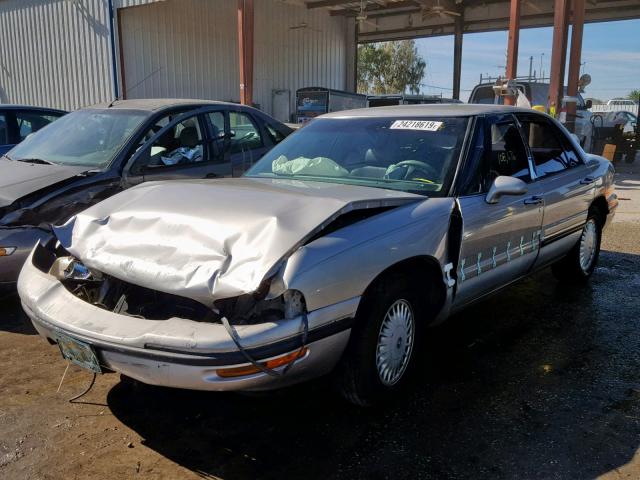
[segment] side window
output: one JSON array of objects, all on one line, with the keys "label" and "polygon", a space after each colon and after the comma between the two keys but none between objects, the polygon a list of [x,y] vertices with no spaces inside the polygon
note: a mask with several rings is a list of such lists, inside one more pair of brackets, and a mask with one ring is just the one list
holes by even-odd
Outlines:
[{"label": "side window", "polygon": [[489,174],[486,179],[487,182],[486,189],[497,176],[512,176],[527,182],[531,181],[527,152],[518,128],[515,122],[506,122],[504,123],[495,123],[490,126],[490,148],[488,152]]},{"label": "side window", "polygon": [[281,132],[271,125],[265,122],[265,126],[268,134],[271,140],[274,144],[276,144],[280,142],[286,138],[285,134]]},{"label": "side window", "polygon": [[225,162],[226,141],[229,138],[225,136],[225,117],[224,112],[220,111],[208,113],[206,116],[209,122],[212,138],[208,141],[209,149],[209,159],[218,162]]},{"label": "side window", "polygon": [[225,130],[224,119],[224,112],[212,112],[207,114],[209,121],[211,125],[213,137],[215,139],[223,139]]},{"label": "side window", "polygon": [[578,157],[572,149],[567,149],[561,141],[561,133],[556,131],[556,128],[545,120],[526,119],[522,121],[522,129],[529,146],[533,158],[537,176],[542,177],[546,175],[563,171],[576,165],[579,163]]},{"label": "side window", "polygon": [[19,141],[23,140],[30,134],[42,128],[60,117],[48,114],[41,114],[30,112],[16,112],[16,120],[18,128],[19,137]]},{"label": "side window", "polygon": [[[156,168],[200,162],[204,160],[203,151],[203,137],[197,115],[186,119],[176,124],[163,133],[150,147],[149,155],[142,155],[134,169],[138,171],[143,167]],[[162,122],[166,126],[169,121],[168,117],[164,117],[145,134],[145,138],[150,138],[163,127]]]},{"label": "side window", "polygon": [[260,148],[265,145],[256,124],[247,114],[239,112],[229,112],[231,137],[231,153],[236,153],[249,151]]},{"label": "side window", "polygon": [[7,144],[8,144],[8,128],[5,114],[0,113],[0,145]]}]

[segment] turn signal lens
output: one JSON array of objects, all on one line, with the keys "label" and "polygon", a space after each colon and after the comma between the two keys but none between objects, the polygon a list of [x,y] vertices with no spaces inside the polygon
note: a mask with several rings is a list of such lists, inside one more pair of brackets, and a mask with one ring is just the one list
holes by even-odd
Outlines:
[{"label": "turn signal lens", "polygon": [[[296,350],[296,351],[283,356],[272,359],[265,362],[259,362],[263,367],[269,369],[273,369],[287,365],[305,356],[309,350],[306,346],[301,350]],[[247,366],[231,368],[218,369],[216,372],[219,377],[226,378],[231,378],[251,375],[262,372],[261,370],[253,365],[247,365]]]},{"label": "turn signal lens", "polygon": [[16,249],[16,247],[0,247],[0,257],[9,256],[14,253],[14,252]]}]

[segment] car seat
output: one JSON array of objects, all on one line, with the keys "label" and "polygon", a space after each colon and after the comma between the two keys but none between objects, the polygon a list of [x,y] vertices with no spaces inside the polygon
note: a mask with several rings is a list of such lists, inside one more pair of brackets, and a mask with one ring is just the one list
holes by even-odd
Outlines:
[{"label": "car seat", "polygon": [[186,127],[180,132],[179,137],[179,142],[181,147],[194,148],[199,145],[199,137],[197,129],[194,127]]}]

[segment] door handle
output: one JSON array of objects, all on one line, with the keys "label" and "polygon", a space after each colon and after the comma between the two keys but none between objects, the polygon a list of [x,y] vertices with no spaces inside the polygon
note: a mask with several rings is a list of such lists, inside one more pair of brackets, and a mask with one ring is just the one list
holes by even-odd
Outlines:
[{"label": "door handle", "polygon": [[525,199],[524,202],[525,205],[541,205],[543,202],[543,198],[539,196],[532,196],[532,197]]},{"label": "door handle", "polygon": [[589,177],[586,177],[580,181],[580,184],[584,185],[588,185],[593,183],[596,180],[592,177],[588,176]]}]

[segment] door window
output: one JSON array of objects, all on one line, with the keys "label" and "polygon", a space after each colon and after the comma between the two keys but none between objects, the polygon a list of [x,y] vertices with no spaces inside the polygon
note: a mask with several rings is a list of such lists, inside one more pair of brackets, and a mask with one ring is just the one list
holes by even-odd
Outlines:
[{"label": "door window", "polygon": [[512,176],[527,182],[531,180],[528,158],[527,152],[517,125],[513,122],[491,124],[490,129],[489,172],[487,179],[488,183],[487,188],[497,176]]},{"label": "door window", "polygon": [[542,120],[526,119],[522,121],[522,128],[525,138],[528,143],[533,158],[537,176],[542,177],[546,175],[563,171],[579,164],[578,157],[572,149],[568,150],[560,140],[559,133],[556,128],[546,121]]},{"label": "door window", "polygon": [[8,144],[8,128],[5,114],[0,113],[0,145],[7,144]]},{"label": "door window", "polygon": [[42,128],[57,119],[59,116],[48,114],[42,114],[31,112],[16,112],[16,120],[18,128],[19,137],[19,141],[23,140],[30,134]]},{"label": "door window", "polygon": [[[197,116],[193,116],[173,125],[157,138],[151,146],[147,147],[149,153],[141,156],[137,163],[135,170],[139,171],[142,167],[153,168],[160,168],[178,165],[186,165],[204,161],[203,136]],[[144,136],[152,136],[162,129],[161,123],[169,124],[165,116]]]},{"label": "door window", "polygon": [[224,116],[223,112],[217,111],[208,113],[208,117],[212,130],[212,135],[213,139],[224,138],[225,127],[224,120]]},{"label": "door window", "polygon": [[286,138],[286,134],[285,134],[277,129],[273,126],[267,123],[265,125],[268,134],[273,144],[277,144]]},{"label": "door window", "polygon": [[230,122],[231,144],[231,153],[247,152],[253,150],[258,149],[263,147],[264,143],[258,128],[250,116],[244,113],[236,112],[230,112],[229,116]]},{"label": "door window", "polygon": [[219,162],[225,162],[225,146],[228,138],[225,134],[225,117],[224,112],[219,111],[207,113],[207,116],[211,132],[211,138],[209,142],[210,147],[209,154],[212,160]]}]

